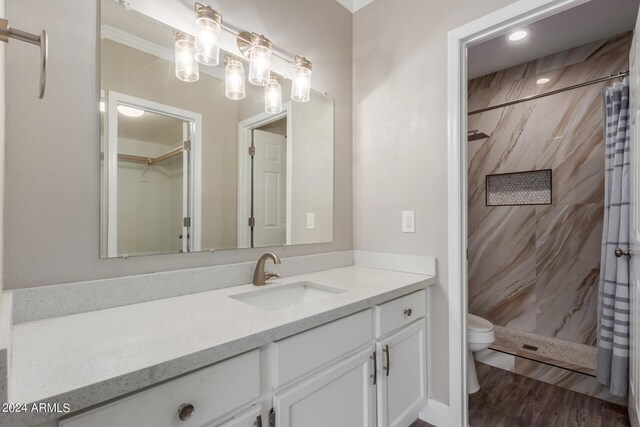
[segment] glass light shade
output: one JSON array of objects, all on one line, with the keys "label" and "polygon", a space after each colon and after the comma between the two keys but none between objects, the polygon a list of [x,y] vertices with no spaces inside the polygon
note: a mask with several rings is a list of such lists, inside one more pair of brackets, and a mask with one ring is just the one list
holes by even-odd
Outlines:
[{"label": "glass light shade", "polygon": [[221,16],[209,7],[200,7],[198,10],[198,16],[196,20],[195,39],[195,58],[200,64],[211,66],[216,66],[219,62],[219,58],[221,27]]},{"label": "glass light shade", "polygon": [[126,116],[134,118],[140,117],[144,115],[145,111],[137,108],[131,107],[124,105],[118,105],[117,108],[118,112]]},{"label": "glass light shade", "polygon": [[262,36],[255,36],[249,51],[249,59],[250,63],[249,68],[249,74],[248,79],[251,84],[259,86],[265,86],[270,82],[272,52],[271,51],[272,46],[270,41]]},{"label": "glass light shade", "polygon": [[274,114],[280,113],[282,110],[282,94],[281,85],[277,77],[271,76],[269,83],[265,87],[265,110],[267,113]]},{"label": "glass light shade", "polygon": [[245,81],[244,66],[243,62],[236,58],[227,56],[225,62],[225,91],[226,97],[232,100],[240,100],[245,98]]},{"label": "glass light shade", "polygon": [[295,66],[294,65],[291,94],[291,100],[298,102],[308,102],[310,98],[311,83],[312,69],[311,62],[303,58],[297,58]]},{"label": "glass light shade", "polygon": [[176,36],[175,47],[175,73],[177,78],[186,82],[196,82],[199,78],[199,70],[198,63],[194,57],[194,40],[191,36],[181,33]]}]

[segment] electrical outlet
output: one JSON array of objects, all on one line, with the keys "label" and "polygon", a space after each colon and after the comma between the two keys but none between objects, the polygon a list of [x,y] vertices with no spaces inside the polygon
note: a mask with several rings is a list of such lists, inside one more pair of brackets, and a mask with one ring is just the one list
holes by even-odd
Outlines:
[{"label": "electrical outlet", "polygon": [[403,211],[402,214],[402,232],[405,233],[415,233],[415,212],[413,211]]},{"label": "electrical outlet", "polygon": [[307,215],[307,221],[306,228],[309,230],[314,230],[315,228],[315,213],[313,212],[308,212]]}]

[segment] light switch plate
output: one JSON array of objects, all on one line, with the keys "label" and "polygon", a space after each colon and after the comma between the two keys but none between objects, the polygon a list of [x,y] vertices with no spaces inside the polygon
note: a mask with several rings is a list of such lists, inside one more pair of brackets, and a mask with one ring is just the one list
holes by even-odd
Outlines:
[{"label": "light switch plate", "polygon": [[314,230],[315,228],[315,213],[313,212],[308,212],[307,215],[307,221],[306,228],[309,230]]},{"label": "light switch plate", "polygon": [[415,233],[415,211],[402,211],[402,232],[405,233]]}]

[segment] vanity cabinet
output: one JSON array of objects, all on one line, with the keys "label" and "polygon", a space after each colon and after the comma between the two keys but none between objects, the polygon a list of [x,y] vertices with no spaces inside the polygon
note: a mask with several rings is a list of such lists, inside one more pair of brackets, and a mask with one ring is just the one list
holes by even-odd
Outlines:
[{"label": "vanity cabinet", "polygon": [[372,348],[363,351],[281,392],[275,394],[273,400],[276,417],[276,427],[323,427],[330,426],[375,427],[375,387],[371,379],[373,374],[371,360]]},{"label": "vanity cabinet", "polygon": [[377,389],[378,427],[404,427],[410,424],[417,413],[427,404],[427,364],[425,339],[426,335],[426,323],[422,319],[378,342],[376,352],[379,358],[378,364],[381,368],[378,379]]},{"label": "vanity cabinet", "polygon": [[[274,408],[276,416],[276,427],[338,426],[353,427],[367,426],[390,427],[406,427],[414,420],[427,401],[426,291],[419,291],[375,307],[374,312],[367,310],[295,336],[274,344]],[[344,355],[359,349],[359,353],[346,359]],[[295,385],[288,386],[293,380]]]},{"label": "vanity cabinet", "polygon": [[[114,402],[64,420],[59,423],[59,427],[182,427],[209,426],[229,412],[248,406],[260,396],[260,361],[259,350],[254,350],[168,382],[137,393]],[[180,419],[180,414],[185,420]]]},{"label": "vanity cabinet", "polygon": [[373,311],[369,309],[318,327],[274,343],[273,348],[273,389],[279,389],[297,379],[309,374],[318,369],[335,362],[347,355],[367,345],[372,346],[374,338],[372,329]]},{"label": "vanity cabinet", "polygon": [[59,427],[268,427],[405,427],[411,424],[427,401],[426,291],[418,291],[380,305],[319,326],[246,353],[60,421]]},{"label": "vanity cabinet", "polygon": [[[233,417],[232,419],[218,426],[221,427],[267,427],[267,423],[263,424],[263,420],[261,414],[262,405],[255,405],[250,408]],[[219,424],[212,424],[205,427],[214,427]]]}]

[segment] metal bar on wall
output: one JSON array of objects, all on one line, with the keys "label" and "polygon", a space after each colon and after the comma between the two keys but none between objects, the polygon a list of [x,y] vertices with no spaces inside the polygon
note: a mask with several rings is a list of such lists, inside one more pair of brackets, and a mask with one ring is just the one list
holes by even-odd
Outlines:
[{"label": "metal bar on wall", "polygon": [[40,69],[39,100],[43,98],[45,94],[48,53],[48,37],[46,31],[43,29],[39,35],[32,34],[15,28],[10,27],[7,19],[0,18],[0,42],[8,43],[9,39],[13,39],[39,46],[41,54]]},{"label": "metal bar on wall", "polygon": [[629,70],[604,77],[581,83],[563,88],[550,91],[521,98],[511,101],[480,109],[472,111],[468,113],[469,116],[517,104],[541,98],[584,87],[599,83],[621,78],[625,77],[629,75]]}]

